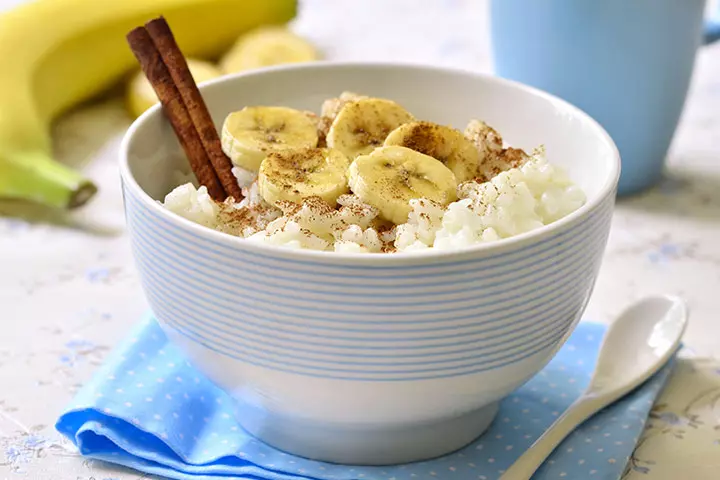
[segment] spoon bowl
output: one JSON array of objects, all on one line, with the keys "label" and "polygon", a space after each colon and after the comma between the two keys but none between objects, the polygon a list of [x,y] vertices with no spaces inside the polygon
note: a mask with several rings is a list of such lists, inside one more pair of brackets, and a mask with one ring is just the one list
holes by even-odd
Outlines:
[{"label": "spoon bowl", "polygon": [[668,361],[679,347],[681,338],[687,326],[687,307],[681,299],[671,296],[655,296],[646,298],[630,306],[620,316],[609,328],[602,343],[596,368],[586,392],[598,395],[613,392],[621,397],[647,380],[663,365]]}]

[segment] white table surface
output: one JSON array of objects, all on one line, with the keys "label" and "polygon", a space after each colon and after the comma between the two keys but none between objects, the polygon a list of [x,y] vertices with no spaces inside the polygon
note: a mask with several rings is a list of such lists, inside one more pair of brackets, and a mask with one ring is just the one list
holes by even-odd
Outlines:
[{"label": "white table surface", "polygon": [[[0,335],[0,479],[125,480],[143,478],[140,474],[83,460],[51,427],[60,412],[113,346],[147,309],[132,261],[125,232],[116,158],[119,140],[129,123],[120,99],[113,96],[66,115],[56,126],[55,137],[58,158],[85,169],[100,185],[101,191],[89,207],[64,217],[35,207],[0,201],[0,304],[5,327]],[[717,479],[720,461],[720,257],[720,44],[700,51],[691,91],[670,155],[667,179],[656,189],[638,197],[619,201],[604,264],[585,318],[605,323],[630,302],[649,293],[674,293],[686,298],[691,308],[692,321],[686,336],[687,351],[677,370],[659,403],[632,461],[638,469],[626,472],[625,479]],[[306,0],[295,28],[318,44],[330,59],[400,60],[469,67],[491,72],[485,1],[460,0],[404,0],[340,1]],[[0,0],[0,10],[20,1]]]}]

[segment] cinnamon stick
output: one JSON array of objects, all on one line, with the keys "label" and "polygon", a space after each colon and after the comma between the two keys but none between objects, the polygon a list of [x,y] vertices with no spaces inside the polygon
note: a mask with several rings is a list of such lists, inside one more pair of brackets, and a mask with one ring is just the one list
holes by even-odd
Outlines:
[{"label": "cinnamon stick", "polygon": [[206,186],[211,197],[216,200],[221,201],[225,200],[227,194],[205,150],[202,142],[189,115],[179,92],[173,81],[172,77],[152,39],[144,27],[138,27],[131,31],[126,38],[131,49],[138,61],[142,70],[155,91],[161,103],[165,114],[171,124],[182,147],[189,161],[191,167],[200,184]]},{"label": "cinnamon stick", "polygon": [[163,16],[146,23],[145,27],[161,56],[185,105],[190,118],[199,136],[205,150],[226,193],[237,201],[242,200],[242,194],[236,178],[232,173],[232,162],[223,152],[219,136],[209,112],[189,69],[185,58],[179,48],[172,32]]}]

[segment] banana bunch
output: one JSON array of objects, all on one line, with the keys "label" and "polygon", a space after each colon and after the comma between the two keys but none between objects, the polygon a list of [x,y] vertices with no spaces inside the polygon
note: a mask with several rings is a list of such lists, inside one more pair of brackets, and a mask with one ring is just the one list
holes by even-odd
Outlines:
[{"label": "banana bunch", "polygon": [[0,58],[5,66],[0,71],[0,197],[32,200],[52,207],[69,208],[81,205],[91,199],[97,187],[81,174],[53,160],[50,130],[51,122],[61,113],[107,89],[137,64],[125,41],[125,34],[137,25],[161,14],[167,18],[184,53],[193,58],[211,58],[219,56],[230,49],[242,33],[262,25],[285,23],[295,16],[296,0],[127,0],[109,5],[105,2],[92,0],[35,0],[0,15]]},{"label": "banana bunch", "polygon": [[412,114],[394,101],[345,92],[336,98],[329,99],[323,104],[320,116],[284,107],[268,106],[247,107],[227,116],[222,129],[222,148],[237,167],[258,174],[257,181],[260,194],[269,204],[280,205],[284,202],[300,203],[304,198],[319,197],[334,206],[337,198],[350,191],[364,202],[377,208],[381,217],[396,224],[405,223],[411,210],[410,199],[426,198],[444,206],[455,200],[458,184],[476,178],[481,160],[481,148],[474,141],[482,142],[484,138],[474,138],[450,127],[416,120]]}]

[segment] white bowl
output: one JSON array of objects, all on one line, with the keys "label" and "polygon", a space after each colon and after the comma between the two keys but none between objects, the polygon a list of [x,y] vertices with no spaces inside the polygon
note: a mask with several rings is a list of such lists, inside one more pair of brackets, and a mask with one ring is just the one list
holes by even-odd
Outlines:
[{"label": "white bowl", "polygon": [[127,220],[138,271],[153,312],[170,338],[201,371],[236,400],[239,423],[253,435],[282,450],[319,460],[358,464],[398,463],[429,458],[460,448],[480,435],[492,421],[499,401],[539,371],[557,351],[581,317],[596,277],[608,235],[619,171],[619,154],[606,132],[586,114],[555,97],[513,82],[469,72],[407,65],[318,63],[277,68],[220,79],[201,88],[218,128],[228,113],[248,105],[273,104],[317,111],[322,101],[345,90],[395,99],[417,117],[462,128],[473,117],[489,122],[514,146],[529,149],[544,143],[550,161],[563,166],[588,195],[586,206],[554,224],[516,237],[455,252],[377,255],[288,250],[249,242],[199,226],[169,212],[158,203],[173,186],[170,172],[184,161],[173,133],[157,106],[133,123],[123,142],[121,165]]}]

